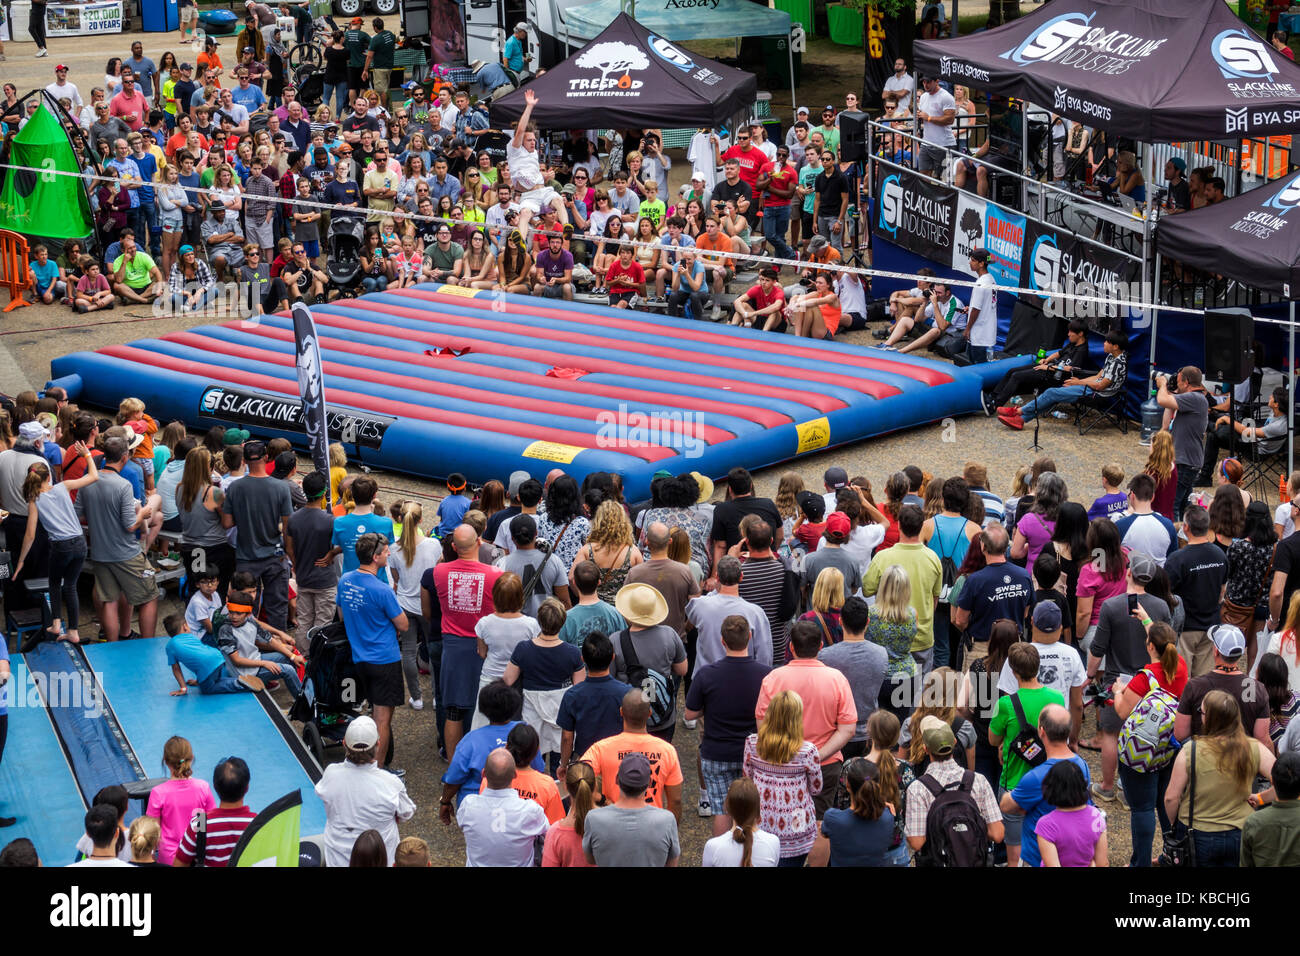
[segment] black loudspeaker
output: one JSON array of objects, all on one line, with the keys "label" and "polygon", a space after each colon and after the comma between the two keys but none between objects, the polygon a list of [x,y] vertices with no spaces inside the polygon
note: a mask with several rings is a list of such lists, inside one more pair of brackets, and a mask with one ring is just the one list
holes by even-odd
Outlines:
[{"label": "black loudspeaker", "polygon": [[844,162],[865,162],[869,157],[867,114],[859,111],[844,111],[839,114],[840,146],[840,159]]},{"label": "black loudspeaker", "polygon": [[401,27],[404,34],[408,37],[421,37],[430,35],[429,5],[425,3],[412,2],[401,4]]},{"label": "black loudspeaker", "polygon": [[1249,310],[1239,309],[1207,311],[1204,318],[1205,377],[1215,381],[1235,384],[1243,381],[1251,375],[1255,366],[1255,356],[1253,350],[1253,318]]}]

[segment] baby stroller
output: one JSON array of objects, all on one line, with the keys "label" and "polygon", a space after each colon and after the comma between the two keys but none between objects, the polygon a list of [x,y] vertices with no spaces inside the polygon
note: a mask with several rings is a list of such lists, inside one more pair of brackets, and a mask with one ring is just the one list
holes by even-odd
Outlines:
[{"label": "baby stroller", "polygon": [[360,254],[364,246],[365,234],[365,221],[360,216],[334,211],[329,224],[326,247],[326,273],[332,284],[344,296],[355,295],[361,276]]},{"label": "baby stroller", "polygon": [[324,80],[325,72],[319,63],[312,63],[308,62],[293,67],[298,99],[309,112],[314,112],[321,102],[324,91]]},{"label": "baby stroller", "polygon": [[346,632],[341,621],[313,629],[309,634],[309,648],[302,691],[290,709],[289,718],[303,723],[302,739],[317,761],[324,766],[326,746],[341,745],[349,723],[361,713],[358,690],[358,678]]}]

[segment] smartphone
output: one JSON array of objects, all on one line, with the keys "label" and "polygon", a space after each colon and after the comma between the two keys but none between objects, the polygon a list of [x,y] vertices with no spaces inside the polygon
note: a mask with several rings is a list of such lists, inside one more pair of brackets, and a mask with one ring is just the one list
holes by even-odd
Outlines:
[{"label": "smartphone", "polygon": [[1139,609],[1138,595],[1134,594],[1127,595],[1128,601],[1128,609],[1131,614]]}]

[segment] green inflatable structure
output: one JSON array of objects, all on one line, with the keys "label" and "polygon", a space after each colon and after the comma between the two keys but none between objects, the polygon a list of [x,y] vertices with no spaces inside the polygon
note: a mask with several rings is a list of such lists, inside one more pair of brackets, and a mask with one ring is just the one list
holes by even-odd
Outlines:
[{"label": "green inflatable structure", "polygon": [[86,237],[93,232],[93,215],[84,182],[78,175],[59,175],[55,173],[79,173],[75,152],[66,132],[43,93],[39,93],[41,106],[13,138],[7,165],[49,170],[41,173],[24,170],[5,169],[0,196],[0,228],[31,236],[68,239]]}]

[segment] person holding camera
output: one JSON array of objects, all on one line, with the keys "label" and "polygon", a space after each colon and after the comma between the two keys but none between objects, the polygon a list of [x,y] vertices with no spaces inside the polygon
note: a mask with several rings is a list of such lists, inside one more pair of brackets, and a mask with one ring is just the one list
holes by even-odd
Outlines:
[{"label": "person holding camera", "polygon": [[677,261],[671,266],[672,290],[668,298],[668,316],[683,317],[685,303],[690,300],[693,316],[696,320],[705,318],[705,301],[707,292],[705,268],[697,259],[694,249],[688,246],[679,251]]}]

